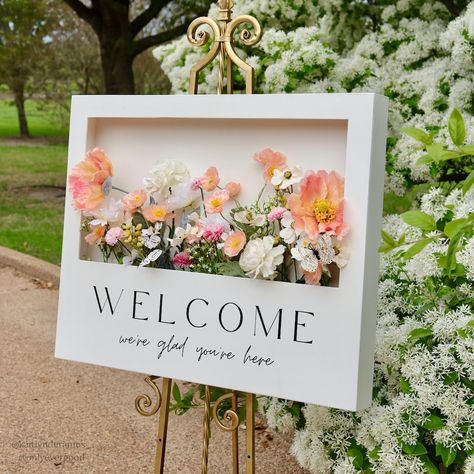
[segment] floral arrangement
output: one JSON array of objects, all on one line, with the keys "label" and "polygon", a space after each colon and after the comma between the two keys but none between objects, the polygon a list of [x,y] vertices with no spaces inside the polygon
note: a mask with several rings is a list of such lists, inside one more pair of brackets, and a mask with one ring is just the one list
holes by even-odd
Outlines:
[{"label": "floral arrangement", "polygon": [[[295,1],[235,0],[234,14],[254,14],[262,24],[264,35],[258,46],[239,51],[255,67],[257,93],[328,92],[378,92],[390,98],[385,187],[385,211],[380,280],[373,406],[356,414],[277,399],[264,398],[260,406],[271,427],[286,431],[295,430],[292,451],[302,466],[317,474],[375,473],[379,474],[474,473],[474,373],[473,299],[474,295],[474,248],[473,235],[474,189],[471,185],[474,154],[474,3],[465,1],[388,0],[383,2],[358,2],[349,0]],[[156,48],[155,54],[169,78],[175,93],[187,90],[189,70],[202,53],[183,38]],[[217,68],[206,72],[202,87],[213,94],[217,84]],[[455,106],[461,112],[452,117]]]},{"label": "floral arrangement", "polygon": [[[103,149],[96,148],[86,153],[86,157],[74,167],[69,177],[69,186],[75,208],[83,214],[82,229],[86,232],[85,239],[88,244],[99,248],[105,262],[113,260],[118,263],[169,269],[319,285],[337,284],[338,270],[347,264],[348,252],[343,242],[349,228],[344,221],[344,183],[340,175],[334,171],[304,171],[298,166],[290,167],[284,154],[266,148],[253,156],[263,169],[263,186],[255,201],[250,206],[239,203],[240,183],[230,182],[221,188],[219,171],[213,165],[200,176],[192,177],[184,164],[178,161],[166,160],[158,163],[143,180],[143,188],[128,192],[112,186],[113,168]],[[120,200],[116,195],[117,191],[122,193]]]}]

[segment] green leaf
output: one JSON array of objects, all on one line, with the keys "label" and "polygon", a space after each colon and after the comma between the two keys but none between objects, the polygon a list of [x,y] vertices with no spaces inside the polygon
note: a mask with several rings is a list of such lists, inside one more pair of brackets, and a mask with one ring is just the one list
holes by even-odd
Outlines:
[{"label": "green leaf", "polygon": [[463,195],[467,193],[474,183],[474,171],[472,171],[464,181],[462,188]]},{"label": "green leaf", "polygon": [[444,422],[442,418],[434,414],[433,414],[428,417],[428,418],[426,422],[422,425],[424,429],[431,430],[436,430],[440,429],[444,427]]},{"label": "green leaf", "polygon": [[442,462],[445,467],[449,467],[454,461],[456,459],[457,451],[456,449],[448,448],[439,443],[436,443],[436,455],[441,456]]},{"label": "green leaf", "polygon": [[439,161],[441,156],[445,153],[445,149],[443,145],[439,143],[434,144],[426,146],[428,156],[430,156],[433,161]]},{"label": "green leaf", "polygon": [[362,469],[363,467],[364,462],[364,458],[363,454],[360,449],[356,447],[353,447],[347,451],[347,456],[351,458],[352,458],[352,462],[353,466],[357,469]]},{"label": "green leaf", "polygon": [[219,271],[222,275],[238,277],[245,277],[245,273],[240,266],[238,261],[229,261],[231,262],[227,262],[218,264],[218,269]]},{"label": "green leaf", "polygon": [[465,135],[466,131],[465,130],[464,120],[460,112],[455,108],[452,112],[449,120],[448,127],[451,138],[453,142],[456,146],[460,146],[464,143]]},{"label": "green leaf", "polygon": [[432,137],[422,130],[419,129],[414,127],[406,127],[402,129],[402,131],[416,140],[425,144],[426,145],[430,145],[432,142]]},{"label": "green leaf", "polygon": [[414,343],[422,339],[429,337],[431,337],[433,333],[431,328],[417,328],[415,329],[414,329],[409,333],[408,338],[410,342]]},{"label": "green leaf", "polygon": [[439,470],[437,466],[432,462],[428,456],[423,456],[420,458],[426,470],[426,474],[439,474]]},{"label": "green leaf", "polygon": [[407,394],[411,393],[411,387],[409,381],[403,378],[401,378],[400,381],[400,388],[403,393]]},{"label": "green leaf", "polygon": [[470,145],[466,145],[460,148],[460,151],[468,155],[474,155],[474,144]]},{"label": "green leaf", "polygon": [[416,255],[420,252],[434,239],[430,238],[427,238],[429,239],[424,239],[417,242],[411,246],[408,250],[404,252],[403,256],[406,260],[407,259],[411,258]]},{"label": "green leaf", "polygon": [[369,457],[374,460],[378,460],[380,456],[379,457],[379,453],[381,449],[380,447],[377,447],[368,453],[368,455]]},{"label": "green leaf", "polygon": [[421,229],[427,231],[436,230],[436,223],[433,217],[421,211],[413,210],[412,211],[408,211],[402,214],[401,215],[402,220],[406,223],[410,225]]},{"label": "green leaf", "polygon": [[452,384],[459,379],[459,375],[456,371],[452,371],[454,372],[451,372],[444,377],[443,382],[444,385],[450,385]]},{"label": "green leaf", "polygon": [[447,223],[444,229],[444,234],[445,232],[446,236],[452,239],[460,232],[468,220],[467,218],[460,218],[462,219],[457,219]]},{"label": "green leaf", "polygon": [[450,277],[452,271],[456,266],[456,254],[459,242],[462,236],[462,233],[456,233],[450,240],[446,256],[446,268]]},{"label": "green leaf", "polygon": [[381,235],[384,242],[393,247],[396,247],[397,245],[396,241],[385,231],[382,229],[381,231]]},{"label": "green leaf", "polygon": [[393,247],[388,244],[384,242],[379,246],[378,251],[380,253],[386,253],[394,249],[393,248]]},{"label": "green leaf", "polygon": [[417,442],[417,444],[415,445],[411,445],[404,443],[402,443],[402,449],[406,454],[414,456],[420,456],[428,453],[425,447],[421,442]]},{"label": "green leaf", "polygon": [[435,161],[431,155],[427,154],[421,156],[416,162],[417,165],[420,165],[432,163],[434,161]]},{"label": "green leaf", "polygon": [[173,397],[178,404],[181,400],[181,395],[179,387],[176,382],[173,385],[173,391],[172,389]]}]

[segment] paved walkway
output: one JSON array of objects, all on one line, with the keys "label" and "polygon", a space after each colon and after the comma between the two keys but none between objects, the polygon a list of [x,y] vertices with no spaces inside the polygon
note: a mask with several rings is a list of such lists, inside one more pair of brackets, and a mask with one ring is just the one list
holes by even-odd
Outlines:
[{"label": "paved walkway", "polygon": [[[137,394],[147,391],[142,375],[123,371],[55,359],[53,355],[56,319],[57,292],[8,267],[0,267],[0,473],[22,474],[65,472],[130,474],[137,473],[153,473],[154,458],[158,417],[146,418],[137,414],[134,408],[134,399]],[[202,413],[200,409],[180,417],[170,415],[166,473],[200,473],[201,424]],[[256,453],[257,473],[274,474],[304,474],[288,453],[291,438],[260,429],[257,433]],[[210,449],[209,472],[223,474],[231,472],[229,435],[221,432],[213,425]],[[245,432],[240,430],[240,442],[244,442]]]}]

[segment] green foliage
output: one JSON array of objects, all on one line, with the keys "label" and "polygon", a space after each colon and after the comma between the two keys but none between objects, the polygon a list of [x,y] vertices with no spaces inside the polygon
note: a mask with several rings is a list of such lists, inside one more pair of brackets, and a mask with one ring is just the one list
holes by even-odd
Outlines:
[{"label": "green foliage", "polygon": [[[68,127],[63,117],[59,108],[53,104],[45,104],[42,100],[36,99],[31,99],[26,101],[26,111],[28,118],[28,123],[31,136],[36,137],[48,137],[50,142],[64,142],[68,134]],[[19,130],[17,112],[12,101],[0,99],[0,138],[6,138],[18,136]]]},{"label": "green foliage", "polygon": [[20,251],[59,265],[62,240],[64,203],[64,189],[66,174],[66,157],[67,151],[65,145],[49,145],[47,146],[20,146],[12,147],[0,146],[0,245]]}]

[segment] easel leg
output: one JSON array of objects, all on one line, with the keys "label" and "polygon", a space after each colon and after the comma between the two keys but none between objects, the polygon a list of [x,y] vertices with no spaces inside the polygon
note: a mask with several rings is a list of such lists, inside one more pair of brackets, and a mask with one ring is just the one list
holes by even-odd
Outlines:
[{"label": "easel leg", "polygon": [[202,458],[202,465],[201,474],[207,474],[208,464],[209,438],[210,440],[210,414],[211,392],[210,387],[206,385],[205,388],[205,403],[204,407],[203,430],[203,435]]},{"label": "easel leg", "polygon": [[[239,474],[239,457],[238,434],[238,425],[232,432],[232,448],[233,470],[233,474]],[[238,406],[238,392],[233,391],[232,396],[232,410],[237,414]]]},{"label": "easel leg", "polygon": [[246,397],[246,474],[255,474],[255,405],[255,395],[247,392]]},{"label": "easel leg", "polygon": [[163,378],[162,389],[162,400],[160,410],[160,415],[158,431],[157,447],[155,465],[155,474],[163,474],[164,470],[165,455],[167,434],[168,426],[169,408],[171,389],[172,380],[168,378]]}]

